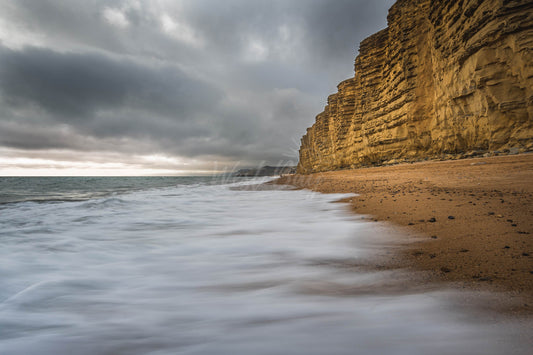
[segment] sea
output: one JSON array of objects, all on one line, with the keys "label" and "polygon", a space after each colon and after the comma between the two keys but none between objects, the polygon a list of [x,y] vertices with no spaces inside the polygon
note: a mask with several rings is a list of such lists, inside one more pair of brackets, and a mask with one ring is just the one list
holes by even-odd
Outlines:
[{"label": "sea", "polygon": [[476,298],[453,289],[410,287],[401,270],[362,267],[371,257],[394,247],[390,226],[351,213],[346,204],[337,202],[352,195],[320,194],[306,190],[259,188],[271,178],[239,178],[228,176],[197,177],[0,177],[0,354],[40,355],[75,354],[321,354],[532,354],[531,321],[477,311],[460,300]]}]

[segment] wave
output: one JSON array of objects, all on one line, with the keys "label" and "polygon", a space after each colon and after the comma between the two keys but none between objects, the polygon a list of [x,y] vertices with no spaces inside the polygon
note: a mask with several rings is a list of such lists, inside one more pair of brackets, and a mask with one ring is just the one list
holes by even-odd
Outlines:
[{"label": "wave", "polygon": [[[200,354],[351,354],[355,353],[404,354],[503,353],[510,348],[530,350],[516,335],[514,324],[493,322],[490,329],[481,321],[466,318],[464,309],[454,307],[452,294],[407,288],[410,275],[367,267],[366,261],[382,246],[369,243],[387,235],[385,227],[362,221],[348,213],[347,205],[335,203],[346,194],[319,194],[305,190],[230,190],[232,184],[216,185],[190,179],[188,184],[155,187],[149,180],[150,188],[73,203],[28,203],[11,206],[0,213],[0,313],[0,354],[58,354],[75,352],[83,354],[107,353],[112,354],[181,353]],[[251,184],[261,181],[248,179]]]},{"label": "wave", "polygon": [[75,202],[79,202],[86,201],[91,199],[90,197],[84,198],[61,198],[52,197],[48,198],[34,198],[36,199],[28,198],[24,198],[17,200],[4,201],[0,201],[0,206],[5,205],[10,205],[22,203],[35,203],[39,204],[50,203]]}]

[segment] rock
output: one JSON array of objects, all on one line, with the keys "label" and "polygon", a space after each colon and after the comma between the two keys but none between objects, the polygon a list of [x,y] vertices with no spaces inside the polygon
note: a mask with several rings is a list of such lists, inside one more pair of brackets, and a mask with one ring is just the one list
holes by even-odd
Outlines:
[{"label": "rock", "polygon": [[509,153],[507,154],[514,155],[515,155],[519,153],[519,148],[517,147],[513,147],[509,149]]},{"label": "rock", "polygon": [[448,219],[452,220],[456,218],[453,216],[448,216]]},{"label": "rock", "polygon": [[445,273],[448,273],[452,271],[452,270],[446,267],[441,267],[441,268],[440,270]]},{"label": "rock", "polygon": [[431,236],[432,239],[437,239],[438,237],[434,235],[435,236]]},{"label": "rock", "polygon": [[513,154],[533,148],[533,113],[531,99],[533,95],[532,21],[533,2],[529,0],[470,0],[458,1],[436,0],[399,0],[388,10],[388,27],[362,41],[355,63],[355,75],[341,82],[336,93],[329,96],[324,111],[316,116],[316,121],[302,137],[297,171],[304,174],[321,171],[396,163],[402,161],[417,161],[427,159],[449,159],[487,154],[498,155],[503,151]]},{"label": "rock", "polygon": [[432,223],[436,222],[436,218],[432,217],[433,218],[428,219],[428,222]]}]

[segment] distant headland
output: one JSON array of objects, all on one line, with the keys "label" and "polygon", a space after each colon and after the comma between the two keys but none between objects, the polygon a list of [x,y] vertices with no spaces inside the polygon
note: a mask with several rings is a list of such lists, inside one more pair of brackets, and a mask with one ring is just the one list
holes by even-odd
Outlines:
[{"label": "distant headland", "polygon": [[250,177],[271,176],[276,176],[288,174],[294,174],[296,171],[296,167],[292,166],[264,166],[257,168],[247,168],[238,170],[235,174],[235,176],[240,177]]}]

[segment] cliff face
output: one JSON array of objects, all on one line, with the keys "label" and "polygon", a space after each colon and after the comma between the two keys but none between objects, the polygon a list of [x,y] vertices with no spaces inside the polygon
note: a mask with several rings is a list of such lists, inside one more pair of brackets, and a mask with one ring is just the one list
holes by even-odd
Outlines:
[{"label": "cliff face", "polygon": [[355,76],[338,84],[338,93],[328,96],[328,104],[302,139],[298,172],[304,173],[370,165],[405,160],[412,160],[478,152],[487,152],[512,148],[516,150],[533,150],[533,2],[529,0],[399,0],[389,11],[387,28],[365,39],[360,45],[359,54],[355,61]]}]

